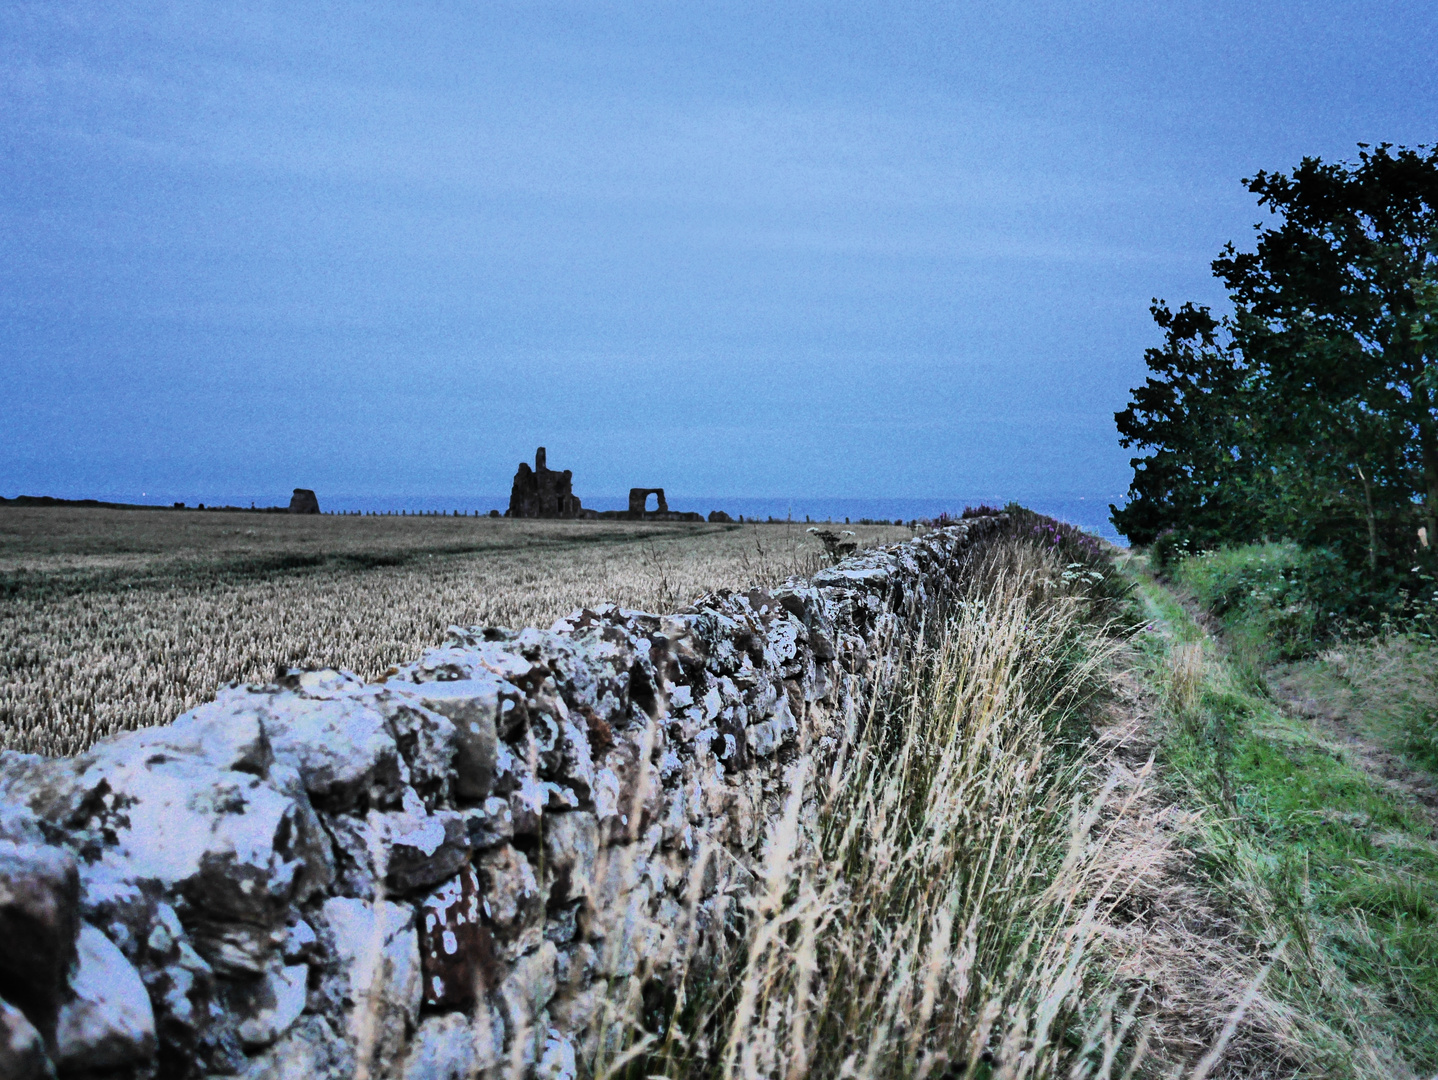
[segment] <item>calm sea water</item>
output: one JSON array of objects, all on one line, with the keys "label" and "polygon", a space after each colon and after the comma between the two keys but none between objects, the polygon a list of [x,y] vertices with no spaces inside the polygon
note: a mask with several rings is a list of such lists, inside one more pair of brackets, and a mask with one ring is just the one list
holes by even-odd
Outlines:
[{"label": "calm sea water", "polygon": [[[891,498],[760,498],[666,495],[669,508],[678,511],[696,511],[706,515],[713,510],[723,510],[735,517],[823,522],[857,521],[861,519],[907,520],[932,518],[944,513],[956,516],[967,506],[1003,506],[1009,499],[998,495],[915,499]],[[322,510],[343,512],[472,513],[487,514],[492,508],[502,511],[508,506],[508,495],[383,496],[353,496],[321,493],[319,497]],[[1120,496],[1080,495],[1063,497],[1019,499],[1024,505],[1117,543],[1124,543],[1109,521],[1109,503],[1123,504]],[[176,494],[162,498],[112,495],[100,497],[120,501],[167,505],[179,500],[194,508],[200,501],[212,506],[287,505],[288,498],[240,496],[204,496]],[[598,510],[626,510],[627,495],[582,497],[585,506]]]}]

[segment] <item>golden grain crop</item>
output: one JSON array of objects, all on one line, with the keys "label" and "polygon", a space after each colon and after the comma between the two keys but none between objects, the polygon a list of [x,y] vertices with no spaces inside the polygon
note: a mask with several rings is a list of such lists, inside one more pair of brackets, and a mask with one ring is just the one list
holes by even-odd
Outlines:
[{"label": "golden grain crop", "polygon": [[[706,591],[772,584],[822,565],[822,547],[798,525],[697,525],[681,523],[549,522],[453,517],[321,517],[190,511],[120,511],[60,508],[0,509],[0,748],[69,755],[114,732],[167,722],[232,681],[264,680],[280,665],[342,667],[370,679],[438,642],[449,625],[545,626],[576,608],[608,601],[650,611],[676,610]],[[853,527],[862,544],[889,543],[913,534],[897,527]]]}]

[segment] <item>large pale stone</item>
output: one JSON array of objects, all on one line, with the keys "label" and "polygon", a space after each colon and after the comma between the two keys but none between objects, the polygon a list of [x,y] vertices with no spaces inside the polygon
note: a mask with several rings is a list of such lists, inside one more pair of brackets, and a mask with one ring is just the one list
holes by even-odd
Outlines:
[{"label": "large pale stone", "polygon": [[288,761],[298,769],[307,792],[331,809],[397,803],[408,774],[383,713],[370,702],[354,696],[315,699],[288,693],[269,695],[263,703],[263,724],[277,759]]},{"label": "large pale stone", "polygon": [[541,937],[544,915],[544,900],[531,865],[524,855],[508,844],[482,853],[476,860],[480,876],[481,908],[505,952],[511,956],[529,950]]},{"label": "large pale stone", "polygon": [[429,1017],[420,1025],[408,1049],[401,1075],[402,1080],[469,1080],[484,1071],[503,1064],[504,1025],[498,1014],[489,1006],[480,1008],[473,1019],[462,1013],[453,1012]]},{"label": "large pale stone", "polygon": [[56,1061],[61,1071],[118,1069],[151,1060],[156,1051],[156,1031],[151,1003],[138,973],[116,946],[97,929],[85,923],[79,932],[76,968],[70,982],[71,999],[61,1008],[56,1031]]},{"label": "large pale stone", "polygon": [[577,811],[569,813],[549,815],[545,820],[544,836],[546,892],[549,905],[560,904],[589,895],[593,887],[596,860],[600,847],[600,830],[595,816],[589,812]]},{"label": "large pale stone", "polygon": [[527,1030],[533,1034],[537,1020],[557,991],[556,964],[559,951],[552,942],[543,941],[537,949],[519,958],[513,965],[507,978],[500,988],[499,995],[510,1031],[516,1035]]},{"label": "large pale stone", "polygon": [[358,899],[332,898],[323,904],[322,915],[334,938],[336,962],[345,980],[344,995],[349,1036],[357,1046],[369,1046],[376,1061],[395,1061],[418,1017],[421,1002],[420,965],[414,913],[409,906],[380,901],[377,915],[375,905]]},{"label": "large pale stone", "polygon": [[489,797],[494,782],[498,736],[497,723],[501,706],[500,686],[497,680],[468,679],[422,683],[417,695],[425,708],[448,718],[454,725],[454,791],[460,799],[477,802]]}]

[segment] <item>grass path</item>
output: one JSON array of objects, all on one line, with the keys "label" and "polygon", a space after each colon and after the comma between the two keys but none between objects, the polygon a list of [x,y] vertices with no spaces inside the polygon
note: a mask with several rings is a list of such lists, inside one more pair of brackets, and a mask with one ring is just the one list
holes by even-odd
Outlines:
[{"label": "grass path", "polygon": [[1186,657],[1208,637],[1172,593],[1129,566],[1124,569],[1135,577],[1135,597],[1147,626],[1117,655],[1107,716],[1096,729],[1100,750],[1096,759],[1117,796],[1133,803],[1124,821],[1122,843],[1129,853],[1123,900],[1105,928],[1118,981],[1143,988],[1148,1021],[1147,1060],[1141,1075],[1184,1077],[1290,1076],[1302,1073],[1305,1058],[1292,1043],[1287,1007],[1261,992],[1271,951],[1220,892],[1214,890],[1203,863],[1205,842],[1212,824],[1210,808],[1190,798],[1185,778],[1171,767],[1168,725],[1173,703],[1172,657]]},{"label": "grass path", "polygon": [[1367,716],[1357,696],[1324,669],[1324,662],[1277,665],[1269,674],[1266,683],[1278,704],[1290,715],[1307,721],[1316,733],[1339,750],[1344,759],[1417,813],[1423,813],[1438,836],[1438,777],[1395,746],[1396,738]]},{"label": "grass path", "polygon": [[1231,657],[1211,620],[1197,621],[1178,594],[1154,578],[1140,559],[1129,560],[1146,629],[1135,638],[1130,666],[1146,738],[1156,753],[1163,814],[1175,823],[1175,852],[1166,864],[1176,896],[1186,892],[1195,904],[1186,943],[1189,955],[1157,957],[1150,976],[1161,992],[1167,983],[1226,991],[1177,1000],[1176,1014],[1189,1010],[1192,1030],[1211,1029],[1221,995],[1237,1002],[1236,983],[1268,972],[1215,1075],[1293,1075],[1410,1078],[1438,1072],[1438,844],[1426,797],[1431,778],[1339,709],[1318,713],[1297,690],[1312,673],[1289,666],[1269,682],[1262,671]]}]

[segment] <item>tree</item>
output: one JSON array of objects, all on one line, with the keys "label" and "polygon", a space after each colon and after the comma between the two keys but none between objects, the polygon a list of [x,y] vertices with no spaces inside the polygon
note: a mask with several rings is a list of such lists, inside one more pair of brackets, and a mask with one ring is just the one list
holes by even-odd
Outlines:
[{"label": "tree", "polygon": [[[1421,283],[1435,276],[1434,238],[1438,236],[1438,148],[1392,149],[1385,145],[1372,150],[1361,146],[1358,163],[1328,164],[1310,157],[1289,175],[1261,172],[1245,184],[1263,206],[1283,219],[1275,228],[1261,229],[1256,251],[1239,254],[1230,243],[1213,267],[1234,300],[1235,346],[1263,363],[1272,391],[1292,403],[1295,415],[1323,424],[1329,453],[1345,459],[1353,471],[1365,464],[1387,495],[1389,509],[1420,499],[1430,537],[1438,510],[1438,411],[1432,373],[1438,344],[1414,333],[1423,313]],[[1298,444],[1304,433],[1294,432],[1287,441]],[[1358,419],[1357,425],[1345,428],[1344,419]]]},{"label": "tree", "polygon": [[1129,407],[1115,416],[1123,447],[1151,448],[1151,454],[1130,459],[1135,472],[1125,509],[1111,508],[1116,527],[1136,543],[1150,543],[1165,530],[1180,530],[1199,541],[1231,537],[1259,528],[1252,497],[1257,478],[1250,449],[1245,398],[1246,373],[1238,355],[1219,338],[1223,327],[1206,308],[1186,303],[1175,312],[1156,299],[1150,309],[1156,324],[1164,330],[1164,345],[1146,350],[1145,359],[1152,374],[1134,393]]},{"label": "tree", "polygon": [[[1289,174],[1261,172],[1243,183],[1278,221],[1258,228],[1256,250],[1242,253],[1229,243],[1212,268],[1228,289],[1234,314],[1194,336],[1190,347],[1175,340],[1172,326],[1165,350],[1148,350],[1151,377],[1117,419],[1123,444],[1150,447],[1154,453],[1134,460],[1133,501],[1114,520],[1140,543],[1158,521],[1212,539],[1247,540],[1258,530],[1343,548],[1376,570],[1380,559],[1410,558],[1421,519],[1430,538],[1438,534],[1438,261],[1438,148],[1395,149],[1360,147],[1359,161],[1332,164],[1308,157]],[[1203,363],[1176,364],[1175,348],[1188,348]],[[1234,465],[1215,455],[1215,444],[1227,444]],[[1154,498],[1165,477],[1171,481],[1162,499]]]}]

